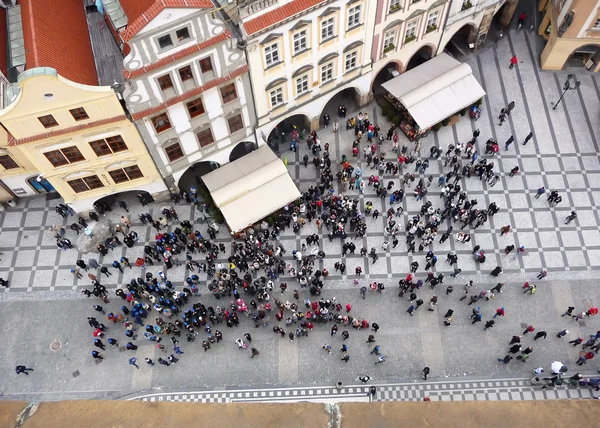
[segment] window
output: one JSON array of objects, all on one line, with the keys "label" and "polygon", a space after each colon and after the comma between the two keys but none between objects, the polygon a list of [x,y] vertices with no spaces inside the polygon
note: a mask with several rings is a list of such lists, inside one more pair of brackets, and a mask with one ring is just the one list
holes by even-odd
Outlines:
[{"label": "window", "polygon": [[50,128],[59,125],[54,118],[53,115],[46,115],[44,116],[38,117],[38,119],[42,125],[46,128]]},{"label": "window", "polygon": [[170,162],[173,162],[184,157],[184,154],[180,145],[178,142],[175,143],[166,147],[165,148],[165,152]]},{"label": "window", "polygon": [[308,90],[308,75],[304,75],[296,79],[296,91],[297,95],[305,94]]},{"label": "window", "polygon": [[244,128],[243,121],[241,113],[227,119],[230,133],[232,134]]},{"label": "window", "polygon": [[198,141],[201,147],[204,147],[213,143],[214,143],[214,138],[213,136],[210,128],[201,131],[197,133],[197,135]]},{"label": "window", "polygon": [[348,14],[348,29],[350,29],[357,26],[361,24],[361,10],[362,6],[361,5],[357,5],[350,8]]},{"label": "window", "polygon": [[201,115],[205,113],[205,109],[204,109],[202,100],[203,99],[199,98],[186,103],[186,107],[191,118],[194,118]]},{"label": "window", "polygon": [[74,191],[76,193],[80,193],[96,189],[103,188],[104,184],[101,181],[97,175],[94,175],[82,178],[68,181],[67,182]]},{"label": "window", "polygon": [[416,37],[416,32],[418,24],[418,20],[414,20],[414,21],[408,23],[407,26],[405,34],[405,42],[413,41]]},{"label": "window", "polygon": [[170,75],[168,74],[157,78],[160,87],[162,91],[164,91],[168,89],[173,88],[173,83]]},{"label": "window", "polygon": [[54,167],[57,167],[78,162],[85,160],[85,159],[79,150],[76,146],[72,146],[64,148],[58,150],[54,150],[43,153],[45,156]]},{"label": "window", "polygon": [[347,72],[355,68],[356,68],[357,50],[346,55],[345,60],[345,71]]},{"label": "window", "polygon": [[384,42],[383,46],[384,52],[390,51],[390,50],[394,49],[395,45],[396,34],[396,30],[392,30],[392,31],[387,32],[384,37]]},{"label": "window", "polygon": [[167,113],[162,113],[150,119],[157,133],[160,133],[171,128],[172,126],[168,117]]},{"label": "window", "polygon": [[307,48],[307,41],[306,30],[304,30],[294,34],[293,37],[294,54],[298,54],[298,53],[306,50]]},{"label": "window", "polygon": [[270,103],[272,108],[274,108],[278,106],[283,103],[283,92],[282,88],[278,88],[269,92]]},{"label": "window", "polygon": [[323,41],[334,37],[336,35],[334,34],[335,28],[335,22],[334,17],[332,17],[322,21],[321,26],[321,40]]},{"label": "window", "polygon": [[158,43],[161,49],[165,49],[170,47],[173,46],[173,43],[170,35],[168,34],[158,38]]},{"label": "window", "polygon": [[600,18],[598,19],[596,19],[593,25],[592,29],[596,30],[600,30]]},{"label": "window", "polygon": [[81,108],[77,108],[69,110],[69,111],[73,117],[76,121],[88,119],[89,117],[86,112],[84,108],[80,107]]},{"label": "window", "polygon": [[190,34],[188,29],[187,26],[176,31],[176,34],[178,41],[182,42],[180,41],[186,40],[190,38]]},{"label": "window", "polygon": [[427,21],[427,31],[432,31],[436,29],[437,27],[438,18],[439,14],[439,10],[438,10],[429,14]]},{"label": "window", "polygon": [[235,85],[236,84],[232,83],[221,88],[221,94],[224,105],[225,104],[236,99],[237,99],[237,95]]},{"label": "window", "polygon": [[404,0],[390,0],[389,7],[389,13],[391,13],[400,9],[401,9],[402,5],[402,4]]},{"label": "window", "polygon": [[89,142],[90,146],[98,157],[116,153],[128,150],[127,146],[120,135],[115,136]]},{"label": "window", "polygon": [[109,174],[115,183],[117,184],[133,180],[140,178],[143,178],[143,174],[137,165],[111,171],[109,171]]},{"label": "window", "polygon": [[201,72],[204,73],[213,71],[213,69],[212,62],[210,56],[199,61]]},{"label": "window", "polygon": [[179,68],[179,73],[181,81],[184,82],[188,80],[193,79],[193,75],[191,67],[189,65],[180,69]]},{"label": "window", "polygon": [[0,155],[0,164],[3,168],[7,170],[20,168],[18,164],[8,155]]},{"label": "window", "polygon": [[278,63],[279,61],[278,46],[277,42],[273,44],[268,46],[264,48],[265,56],[265,62],[267,66],[267,67]]},{"label": "window", "polygon": [[322,83],[325,83],[333,79],[333,63],[328,63],[321,68],[321,79]]}]

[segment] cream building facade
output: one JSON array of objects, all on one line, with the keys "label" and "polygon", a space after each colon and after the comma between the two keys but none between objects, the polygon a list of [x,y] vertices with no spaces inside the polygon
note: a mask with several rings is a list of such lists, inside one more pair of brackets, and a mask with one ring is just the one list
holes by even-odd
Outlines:
[{"label": "cream building facade", "polygon": [[538,6],[539,10],[545,13],[537,33],[548,41],[540,57],[542,69],[551,70],[562,70],[565,66],[580,67],[596,72],[600,71],[600,0],[541,0]]},{"label": "cream building facade", "polygon": [[372,68],[371,51],[373,30],[377,5],[376,0],[300,0],[296,1],[276,0],[261,0],[239,4],[240,26],[247,45],[247,53],[257,114],[257,131],[263,140],[281,122],[293,116],[304,116],[307,129],[314,130],[319,128],[324,108],[335,95],[345,90],[351,90],[357,106],[365,105],[373,99],[370,90]]},{"label": "cream building facade", "polygon": [[78,212],[91,210],[95,202],[105,196],[128,191],[147,192],[154,197],[162,197],[167,190],[134,124],[127,118],[115,93],[111,87],[90,86],[77,83],[60,76],[54,68],[38,67],[21,73],[18,79],[19,93],[12,103],[0,112],[0,122],[8,133],[0,145],[19,167],[6,170],[1,179],[18,195],[24,191],[27,195],[34,194],[27,181],[32,179],[31,173],[37,174],[34,178],[38,183],[44,180],[61,195],[66,203]]}]

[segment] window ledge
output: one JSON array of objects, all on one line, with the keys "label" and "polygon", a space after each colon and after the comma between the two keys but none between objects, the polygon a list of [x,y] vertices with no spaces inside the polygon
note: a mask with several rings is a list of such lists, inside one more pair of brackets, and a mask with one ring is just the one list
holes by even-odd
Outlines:
[{"label": "window ledge", "polygon": [[263,70],[266,71],[275,67],[279,65],[284,63],[284,61],[280,60],[279,62],[271,64],[271,65],[268,66]]},{"label": "window ledge", "polygon": [[326,43],[336,39],[337,37],[337,35],[334,35],[329,37],[325,39],[323,39],[321,40],[320,45],[322,45]]},{"label": "window ledge", "polygon": [[295,100],[297,100],[304,97],[308,95],[313,91],[309,90],[305,92],[304,92],[296,97]]},{"label": "window ledge", "polygon": [[295,53],[292,57],[293,58],[297,57],[310,51],[311,49],[312,48],[308,47],[307,48],[301,51]]},{"label": "window ledge", "polygon": [[389,16],[393,14],[404,10],[404,9],[400,7],[401,8],[397,8],[393,10],[388,10],[387,16]]},{"label": "window ledge", "polygon": [[279,104],[276,106],[271,106],[271,110],[268,112],[270,113],[283,107],[287,105],[287,102],[282,102],[284,103]]},{"label": "window ledge", "polygon": [[361,24],[358,24],[348,28],[346,31],[346,33],[350,32],[359,28],[363,26],[363,23],[359,23]]},{"label": "window ledge", "polygon": [[358,70],[359,70],[360,67],[358,65],[353,68],[349,70],[345,71],[345,73],[343,75],[345,76],[349,74]]}]

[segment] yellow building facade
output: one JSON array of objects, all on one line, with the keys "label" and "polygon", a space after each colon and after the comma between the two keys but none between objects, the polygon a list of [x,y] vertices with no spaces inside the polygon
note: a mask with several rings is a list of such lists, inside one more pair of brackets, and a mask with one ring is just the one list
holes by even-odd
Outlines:
[{"label": "yellow building facade", "polygon": [[77,83],[60,76],[54,68],[38,67],[20,73],[18,80],[18,93],[0,113],[0,120],[3,130],[0,134],[1,178],[5,185],[17,196],[25,196],[39,191],[40,186],[46,191],[56,190],[75,211],[82,212],[93,209],[94,203],[105,196],[132,191],[151,195],[154,199],[164,197],[168,191],[134,124],[129,120],[116,94],[110,86],[91,86]]},{"label": "yellow building facade", "polygon": [[600,71],[600,0],[541,0],[538,6],[540,11],[544,12],[544,16],[538,29],[538,33],[548,41],[541,55],[541,68],[547,70],[562,70],[565,66],[574,67],[581,67],[596,72]]}]

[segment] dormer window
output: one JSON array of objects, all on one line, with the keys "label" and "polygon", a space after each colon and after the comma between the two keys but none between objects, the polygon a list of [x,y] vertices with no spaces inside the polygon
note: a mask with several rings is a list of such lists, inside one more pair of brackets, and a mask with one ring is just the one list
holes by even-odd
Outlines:
[{"label": "dormer window", "polygon": [[168,34],[158,38],[158,42],[161,49],[165,49],[173,46],[173,43],[169,34]]},{"label": "dormer window", "polygon": [[176,31],[176,35],[179,42],[189,39],[190,39],[190,35],[187,26]]}]

